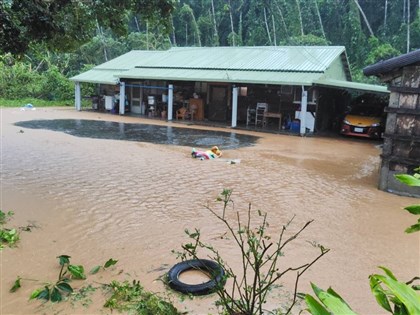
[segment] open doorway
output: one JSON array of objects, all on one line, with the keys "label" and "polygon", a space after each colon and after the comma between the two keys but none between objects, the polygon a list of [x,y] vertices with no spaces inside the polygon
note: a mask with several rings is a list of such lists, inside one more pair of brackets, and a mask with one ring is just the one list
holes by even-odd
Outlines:
[{"label": "open doorway", "polygon": [[230,115],[229,91],[228,85],[210,85],[209,88],[210,89],[209,94],[208,119],[210,120],[215,121],[226,121]]}]

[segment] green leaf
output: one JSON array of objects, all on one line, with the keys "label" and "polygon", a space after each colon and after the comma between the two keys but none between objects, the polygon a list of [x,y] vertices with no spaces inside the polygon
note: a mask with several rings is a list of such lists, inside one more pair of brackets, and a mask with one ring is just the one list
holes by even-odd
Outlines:
[{"label": "green leaf", "polygon": [[344,303],[350,308],[350,307],[346,301],[334,290],[330,287],[327,289],[327,293],[331,294],[331,295],[336,297],[342,301]]},{"label": "green leaf", "polygon": [[380,285],[380,282],[374,277],[369,277],[370,279],[370,285],[372,293],[373,293],[378,304],[387,311],[392,313],[392,310],[387,297],[386,293],[385,293]]},{"label": "green leaf", "polygon": [[57,288],[53,288],[51,295],[51,301],[54,302],[58,302],[62,301],[62,296],[60,292]]},{"label": "green leaf", "polygon": [[43,290],[42,289],[36,297],[38,299],[44,299],[48,301],[50,299],[50,295],[49,288],[46,286]]},{"label": "green leaf", "polygon": [[107,268],[114,265],[118,262],[118,260],[114,260],[111,258],[105,263],[104,268]]},{"label": "green leaf", "polygon": [[313,315],[330,315],[330,312],[313,297],[312,296],[307,294],[305,297],[305,301],[307,306],[308,306],[309,312]]},{"label": "green leaf", "polygon": [[319,299],[319,295],[321,292],[325,292],[323,290],[318,287],[313,283],[311,281],[311,285],[313,290]]},{"label": "green leaf", "polygon": [[411,205],[404,208],[406,210],[411,213],[415,215],[420,215],[420,205],[418,204],[414,205]]},{"label": "green leaf", "polygon": [[18,278],[16,279],[13,286],[12,287],[9,291],[12,293],[16,292],[21,286],[20,280],[22,279],[20,277],[16,277]]},{"label": "green leaf", "polygon": [[31,293],[30,298],[30,300],[37,298],[39,295],[43,290],[42,288],[39,288],[35,290]]},{"label": "green leaf", "polygon": [[71,256],[65,255],[61,255],[56,257],[59,259],[59,264],[62,266],[66,264],[69,264],[70,262],[70,260]]},{"label": "green leaf", "polygon": [[330,309],[333,314],[338,315],[357,315],[348,307],[349,306],[340,299],[327,292],[324,291],[319,293],[319,298],[322,303],[329,309]]},{"label": "green leaf", "polygon": [[386,285],[395,297],[398,298],[405,307],[410,315],[415,315],[420,314],[420,296],[410,287],[404,283],[399,282],[387,276],[379,275],[372,275],[375,277]]},{"label": "green leaf", "polygon": [[391,271],[385,267],[381,266],[378,267],[383,270],[386,274],[387,276],[396,281],[397,281],[397,279]]},{"label": "green leaf", "polygon": [[420,179],[417,178],[411,175],[405,174],[396,174],[398,175],[394,175],[396,179],[405,184],[409,186],[413,186],[420,187]]},{"label": "green leaf", "polygon": [[69,265],[68,268],[68,270],[71,274],[73,278],[78,279],[86,279],[86,277],[84,273],[84,267],[81,265]]},{"label": "green leaf", "polygon": [[73,291],[72,287],[67,283],[65,282],[60,282],[60,283],[55,286],[58,288],[58,289],[63,291],[67,293],[72,293]]},{"label": "green leaf", "polygon": [[406,233],[412,233],[420,231],[420,223],[416,223],[405,230]]},{"label": "green leaf", "polygon": [[101,266],[98,265],[98,266],[93,267],[90,272],[90,274],[93,274],[91,275],[98,273],[96,272],[100,272],[99,271],[101,267]]}]

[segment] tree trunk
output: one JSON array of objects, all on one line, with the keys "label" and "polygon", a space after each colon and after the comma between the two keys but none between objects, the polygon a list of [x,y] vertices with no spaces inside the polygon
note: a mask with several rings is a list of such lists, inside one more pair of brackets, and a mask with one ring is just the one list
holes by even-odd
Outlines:
[{"label": "tree trunk", "polygon": [[211,0],[212,13],[213,19],[214,33],[213,37],[214,36],[215,43],[218,47],[219,42],[217,26],[216,19],[214,3],[214,0]]},{"label": "tree trunk", "polygon": [[173,16],[171,13],[171,17],[172,31],[172,45],[176,47],[177,46],[176,39],[175,30],[175,26],[173,20]]},{"label": "tree trunk", "polygon": [[188,23],[185,23],[185,46],[188,46]]},{"label": "tree trunk", "polygon": [[410,52],[410,0],[407,0],[407,53]]},{"label": "tree trunk", "polygon": [[202,45],[201,46],[201,41],[198,25],[196,21],[196,19],[193,11],[191,8],[191,13],[192,21],[194,26],[195,32],[194,31],[194,36],[197,36],[198,40],[198,46],[201,47]]},{"label": "tree trunk", "polygon": [[283,16],[282,11],[279,6],[277,2],[276,1],[276,6],[280,16],[282,23],[283,24],[286,35],[287,40],[289,38],[288,29]]},{"label": "tree trunk", "polygon": [[106,48],[106,43],[104,39],[104,35],[103,34],[102,29],[99,25],[98,21],[96,19],[96,23],[99,36],[100,36],[103,47],[104,59],[106,61],[108,61],[108,56]]},{"label": "tree trunk", "polygon": [[264,13],[264,18],[267,34],[269,41],[270,45],[272,45],[271,35],[270,32],[268,23],[267,18],[266,11],[265,6],[263,11]]},{"label": "tree trunk", "polygon": [[403,23],[406,23],[406,0],[404,0],[403,3]]},{"label": "tree trunk", "polygon": [[296,3],[297,5],[299,18],[301,31],[301,35],[304,36],[304,32],[303,25],[302,16],[300,7],[300,3],[298,2],[301,0],[296,0]]},{"label": "tree trunk", "polygon": [[315,6],[318,17],[321,29],[322,34],[324,38],[325,39],[326,39],[325,30],[324,32],[323,24],[319,9],[318,5],[317,0],[314,0],[315,4]]},{"label": "tree trunk", "polygon": [[147,45],[146,49],[149,50],[149,24],[147,21],[146,26],[146,47]]},{"label": "tree trunk", "polygon": [[231,28],[232,38],[233,41],[232,42],[233,46],[236,46],[235,37],[234,27],[233,20],[232,12],[231,1],[229,0],[229,12]]},{"label": "tree trunk", "polygon": [[358,1],[359,0],[354,0],[354,1],[360,12],[367,26],[371,36],[374,36],[374,34],[370,25],[365,14]]},{"label": "tree trunk", "polygon": [[384,35],[386,34],[387,22],[387,18],[388,4],[388,0],[385,0],[385,6],[384,21]]},{"label": "tree trunk", "polygon": [[277,46],[276,37],[276,29],[274,15],[272,15],[273,32],[273,36],[274,46]]},{"label": "tree trunk", "polygon": [[140,28],[139,23],[137,17],[138,16],[134,16],[134,20],[136,25],[137,32],[140,32]]}]

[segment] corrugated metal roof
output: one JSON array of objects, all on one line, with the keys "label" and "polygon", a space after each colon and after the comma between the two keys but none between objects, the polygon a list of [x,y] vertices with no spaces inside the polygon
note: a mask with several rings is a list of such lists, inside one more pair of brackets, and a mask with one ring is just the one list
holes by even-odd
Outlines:
[{"label": "corrugated metal roof", "polygon": [[167,68],[210,69],[249,70],[272,71],[307,72],[324,72],[335,59],[345,52],[344,46],[269,46],[267,47],[195,47],[173,48],[165,52],[157,54],[150,58],[138,59],[134,67]]},{"label": "corrugated metal roof", "polygon": [[355,82],[346,81],[330,79],[322,78],[313,81],[314,84],[322,86],[334,87],[347,89],[360,90],[381,93],[389,93],[389,92],[386,86],[374,85]]},{"label": "corrugated metal roof", "polygon": [[311,85],[313,81],[318,79],[338,60],[343,63],[343,68],[347,69],[345,54],[345,48],[341,46],[269,46],[265,47],[191,47],[175,48],[165,51],[132,51],[70,79],[74,81],[111,84],[118,83],[118,78],[193,81],[252,83],[294,85]]},{"label": "corrugated metal roof", "polygon": [[124,71],[118,70],[109,70],[93,68],[93,69],[89,70],[71,78],[70,79],[71,81],[82,82],[101,84],[109,84],[113,85],[117,84],[120,80],[115,76],[120,74]]},{"label": "corrugated metal roof", "polygon": [[96,69],[107,69],[124,70],[128,70],[133,68],[139,64],[139,63],[144,64],[148,64],[148,60],[150,59],[154,60],[158,59],[160,54],[164,54],[168,51],[150,51],[134,50],[111,60],[93,68]]},{"label": "corrugated metal roof", "polygon": [[227,70],[214,70],[192,69],[161,69],[139,68],[135,68],[122,73],[117,76],[127,79],[135,79],[139,78],[153,80],[189,81],[221,82],[238,83],[272,84],[285,85],[312,85],[312,81],[319,79],[323,73],[284,72],[266,71],[249,71]]}]

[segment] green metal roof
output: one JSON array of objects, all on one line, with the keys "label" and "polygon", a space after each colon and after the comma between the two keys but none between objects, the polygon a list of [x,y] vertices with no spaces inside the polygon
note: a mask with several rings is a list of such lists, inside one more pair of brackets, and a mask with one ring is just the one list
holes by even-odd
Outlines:
[{"label": "green metal roof", "polygon": [[354,90],[360,90],[373,92],[380,93],[389,93],[389,92],[386,86],[374,85],[348,81],[337,80],[325,78],[321,78],[321,79],[316,80],[315,79],[313,83],[316,85],[323,86],[340,88]]},{"label": "green metal roof", "polygon": [[108,84],[113,85],[117,84],[119,81],[117,75],[124,71],[118,70],[113,70],[99,69],[95,68],[90,70],[89,70],[73,77],[69,79],[77,82],[83,82],[101,84]]},{"label": "green metal roof", "polygon": [[335,59],[345,52],[344,46],[268,46],[266,47],[195,47],[173,48],[165,52],[157,54],[150,58],[139,60],[136,62],[135,67],[182,69],[235,70],[285,71],[294,72],[324,72]]},{"label": "green metal roof", "polygon": [[344,77],[351,81],[345,48],[341,46],[269,46],[265,47],[191,47],[175,48],[165,51],[143,51],[135,50],[95,67],[88,71],[71,78],[72,81],[109,84],[117,84],[120,79],[145,79],[163,81],[194,81],[260,84],[293,85],[318,85],[341,88],[374,91],[382,93],[387,93],[386,87],[357,83],[343,80]]},{"label": "green metal roof", "polygon": [[139,78],[151,80],[188,81],[220,82],[235,83],[264,84],[289,85],[312,85],[312,81],[319,79],[323,73],[289,72],[261,71],[220,70],[195,69],[141,68],[136,68],[120,73],[118,76],[125,79],[137,79]]}]

